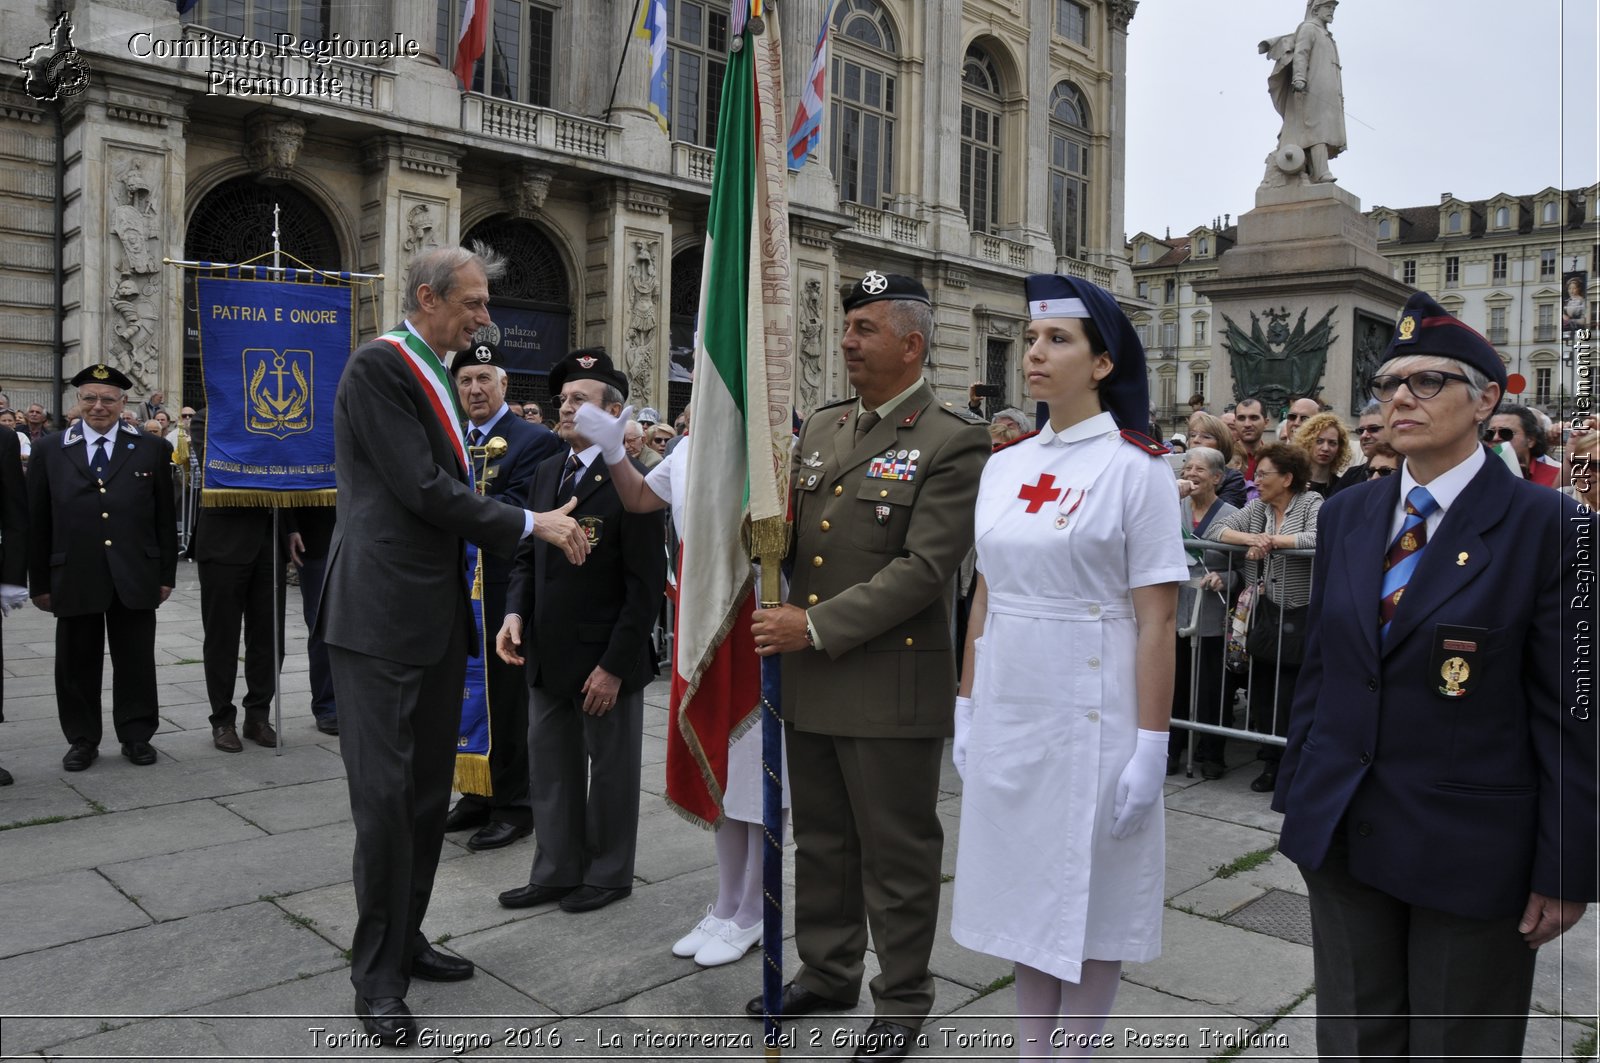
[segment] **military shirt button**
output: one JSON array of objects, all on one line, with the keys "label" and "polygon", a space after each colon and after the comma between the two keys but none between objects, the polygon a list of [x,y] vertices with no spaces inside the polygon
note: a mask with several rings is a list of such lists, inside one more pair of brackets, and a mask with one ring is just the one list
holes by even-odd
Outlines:
[{"label": "military shirt button", "polygon": [[823,520],[820,525],[821,531],[826,532],[831,529],[831,523],[827,520]]},{"label": "military shirt button", "polygon": [[833,493],[835,496],[839,496],[843,494],[843,489],[842,485],[838,485],[836,484],[834,488]]},{"label": "military shirt button", "polygon": [[1359,762],[1363,765],[1367,765],[1371,763],[1372,759],[1371,754],[1367,752],[1363,752],[1359,758]]},{"label": "military shirt button", "polygon": [[905,646],[910,647],[914,645],[914,639],[911,637],[907,637],[905,640]]},{"label": "military shirt button", "polygon": [[112,540],[104,540],[104,545],[108,547],[113,545]]},{"label": "military shirt button", "polygon": [[1099,617],[1101,613],[1101,607],[1097,604],[1091,604],[1088,608],[1088,612],[1091,617]]},{"label": "military shirt button", "polygon": [[109,513],[105,512],[102,513],[102,518],[105,519],[109,519]]},{"label": "military shirt button", "polygon": [[1097,657],[1090,657],[1087,662],[1089,668],[1094,669],[1098,669],[1100,665],[1100,659]]},{"label": "military shirt button", "polygon": [[821,567],[824,562],[823,556],[817,555],[819,556],[814,556],[812,561],[813,567]]},{"label": "military shirt button", "polygon": [[818,603],[819,597],[815,594],[810,594],[807,599],[807,605],[814,605]]},{"label": "military shirt button", "polygon": [[99,493],[103,494],[107,493],[106,489],[102,486],[99,490]]},{"label": "military shirt button", "polygon": [[1086,713],[1086,719],[1092,722],[1098,721],[1100,717],[1098,710],[1091,710]]},{"label": "military shirt button", "polygon": [[1369,691],[1376,691],[1378,688],[1377,680],[1369,678],[1366,685]]},{"label": "military shirt button", "polygon": [[1360,822],[1357,826],[1357,832],[1359,836],[1364,837],[1370,836],[1372,832],[1372,828],[1369,822]]},{"label": "military shirt button", "polygon": [[888,494],[887,490],[880,490],[880,497],[886,498]]}]

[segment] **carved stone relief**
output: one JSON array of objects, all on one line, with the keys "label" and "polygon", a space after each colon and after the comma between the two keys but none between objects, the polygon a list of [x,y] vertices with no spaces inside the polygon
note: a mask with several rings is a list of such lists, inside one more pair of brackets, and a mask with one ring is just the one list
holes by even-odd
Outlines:
[{"label": "carved stone relief", "polygon": [[105,346],[108,360],[132,378],[136,391],[147,393],[157,387],[161,355],[160,330],[157,309],[161,292],[159,240],[161,228],[159,193],[161,181],[146,171],[159,165],[128,151],[117,151],[109,158],[110,190],[108,262],[112,265],[106,298],[112,311]]},{"label": "carved stone relief", "polygon": [[306,131],[305,125],[298,120],[270,115],[262,115],[254,118],[247,124],[245,158],[252,171],[262,178],[270,180],[286,180],[293,171]]},{"label": "carved stone relief", "polygon": [[625,340],[625,371],[630,381],[630,395],[645,396],[652,394],[655,341],[659,317],[658,307],[660,284],[658,265],[659,242],[637,237],[632,240],[632,255],[627,271],[628,313]]},{"label": "carved stone relief", "polygon": [[540,213],[554,175],[552,171],[531,164],[507,173],[502,180],[502,198],[512,214],[520,218],[533,219]]},{"label": "carved stone relief", "polygon": [[823,401],[823,352],[825,323],[822,306],[823,280],[814,277],[804,281],[799,311],[799,391],[798,400],[801,410],[808,413],[816,409]]},{"label": "carved stone relief", "polygon": [[402,243],[402,249],[407,256],[414,256],[422,252],[439,247],[439,241],[435,232],[437,224],[436,214],[433,206],[426,203],[414,203],[405,213],[406,236]]}]

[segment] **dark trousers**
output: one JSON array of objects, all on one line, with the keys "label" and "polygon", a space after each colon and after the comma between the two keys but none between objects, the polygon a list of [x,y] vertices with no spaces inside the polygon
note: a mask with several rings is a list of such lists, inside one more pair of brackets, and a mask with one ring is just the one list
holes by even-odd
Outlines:
[{"label": "dark trousers", "polygon": [[[205,683],[211,711],[209,719],[213,727],[235,725],[238,714],[232,699],[238,673],[241,621],[243,625],[246,691],[242,701],[246,723],[266,722],[270,712],[282,656],[284,609],[281,591],[283,578],[272,549],[268,548],[247,564],[199,562]],[[279,659],[273,662],[274,580],[281,587],[276,612]]]},{"label": "dark trousers", "polygon": [[[1179,639],[1177,643],[1172,719],[1188,720],[1193,707],[1196,722],[1214,725],[1220,723],[1224,692],[1224,673],[1223,656],[1225,640],[1221,635]],[[1224,761],[1224,741],[1223,736],[1202,732],[1195,736],[1195,762]],[[1169,755],[1179,755],[1187,748],[1190,735],[1186,728],[1173,728],[1169,741]]]},{"label": "dark trousers", "polygon": [[882,971],[870,984],[877,1017],[918,1026],[932,1008],[933,982],[929,967],[939,908],[943,830],[936,808],[944,739],[849,738],[807,733],[785,725],[795,843],[795,917],[797,949],[803,965],[794,981],[828,998],[853,1002],[859,998],[869,926]]},{"label": "dark trousers", "polygon": [[1344,839],[1337,832],[1321,869],[1300,868],[1308,888],[1313,928],[1318,1052],[1323,1059],[1440,1059],[1457,1057],[1521,1060],[1537,955],[1517,932],[1518,915],[1480,920],[1408,904],[1350,876]]},{"label": "dark trousers", "polygon": [[336,703],[327,647],[316,627],[316,620],[326,566],[326,557],[307,560],[299,567],[302,609],[307,631],[308,677],[312,698],[311,707],[316,720],[337,719]]},{"label": "dark trousers", "polygon": [[103,736],[101,690],[105,650],[109,646],[113,667],[113,722],[115,734],[121,743],[148,742],[159,726],[154,649],[156,626],[156,611],[127,609],[113,592],[113,600],[106,612],[57,618],[56,631],[55,688],[61,725],[68,742],[98,746]]},{"label": "dark trousers", "polygon": [[510,665],[499,659],[493,648],[496,634],[504,617],[506,585],[485,582],[484,589],[485,644],[480,648],[484,656],[486,685],[490,710],[490,740],[489,763],[493,793],[490,797],[463,793],[457,806],[467,809],[486,809],[492,822],[532,826],[529,790],[530,768],[528,750],[529,717],[528,706],[529,692],[524,666]]},{"label": "dark trousers", "polygon": [[356,838],[353,866],[358,915],[352,943],[352,983],[366,997],[404,996],[409,988],[411,960],[429,901],[440,853],[454,767],[466,649],[462,624],[448,624],[449,642],[439,663],[425,666],[398,663],[335,646],[328,647],[340,715],[340,749],[345,764]]},{"label": "dark trousers", "polygon": [[[1253,656],[1250,663],[1249,709],[1252,730],[1258,733],[1270,733],[1280,737],[1287,736],[1291,708],[1300,664],[1281,663]],[[1258,757],[1270,765],[1276,765],[1282,758],[1283,746],[1262,743]]]},{"label": "dark trousers", "polygon": [[532,884],[559,887],[591,886],[614,888],[632,887],[638,827],[642,749],[643,690],[619,693],[615,706],[602,716],[582,713],[583,694],[572,698],[553,696],[541,688],[531,688],[529,698],[529,747],[532,776],[530,793],[536,848],[529,880]]}]

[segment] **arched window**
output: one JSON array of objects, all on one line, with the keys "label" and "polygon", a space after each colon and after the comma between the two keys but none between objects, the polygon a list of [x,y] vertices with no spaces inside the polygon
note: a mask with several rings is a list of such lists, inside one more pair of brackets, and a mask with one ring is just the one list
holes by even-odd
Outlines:
[{"label": "arched window", "polygon": [[1504,228],[1509,226],[1509,208],[1502,206],[1496,209],[1494,216],[1494,223],[1496,228]]},{"label": "arched window", "polygon": [[997,69],[991,57],[974,44],[967,49],[962,68],[963,83],[960,134],[960,200],[971,230],[988,234],[998,226],[1000,214],[1001,146],[1001,83]]},{"label": "arched window", "polygon": [[1548,201],[1543,205],[1541,217],[1542,224],[1553,224],[1557,222],[1558,218],[1557,204],[1553,201]]},{"label": "arched window", "polygon": [[1209,239],[1205,236],[1200,236],[1197,242],[1197,257],[1205,257],[1209,255],[1210,251]]},{"label": "arched window", "polygon": [[506,276],[490,284],[491,314],[511,378],[508,394],[517,400],[530,399],[546,404],[550,398],[545,382],[550,367],[567,353],[574,341],[567,269],[556,245],[540,226],[528,220],[501,216],[478,223],[465,236],[462,243],[481,242],[507,259]]},{"label": "arched window", "polygon": [[1380,220],[1378,228],[1378,239],[1385,240],[1392,238],[1392,223],[1390,219],[1386,218]]},{"label": "arched window", "polygon": [[1058,255],[1079,258],[1088,235],[1089,187],[1089,121],[1088,108],[1081,92],[1069,82],[1063,81],[1055,85],[1050,102],[1050,221],[1052,238]]},{"label": "arched window", "polygon": [[1461,233],[1462,219],[1460,211],[1452,211],[1448,216],[1448,220],[1447,231],[1451,233]]},{"label": "arched window", "polygon": [[830,125],[831,157],[841,199],[881,210],[894,193],[894,135],[898,106],[897,77],[899,46],[892,22],[876,0],[840,0],[833,21],[832,69]]}]

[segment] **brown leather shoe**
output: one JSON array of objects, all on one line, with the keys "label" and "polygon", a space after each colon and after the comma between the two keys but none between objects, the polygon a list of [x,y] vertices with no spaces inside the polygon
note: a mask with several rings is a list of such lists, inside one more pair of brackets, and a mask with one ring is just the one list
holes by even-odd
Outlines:
[{"label": "brown leather shoe", "polygon": [[234,727],[230,725],[221,725],[213,728],[213,743],[216,749],[230,753],[238,753],[242,751],[243,747]]},{"label": "brown leather shoe", "polygon": [[274,748],[279,744],[277,734],[271,723],[263,721],[259,723],[245,722],[242,732],[243,737],[263,747]]}]

